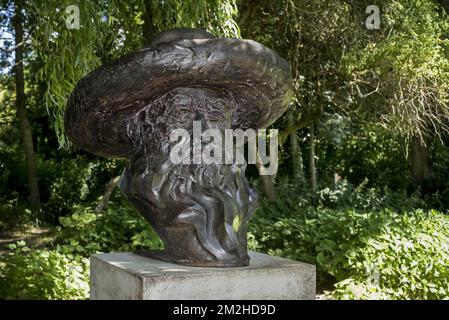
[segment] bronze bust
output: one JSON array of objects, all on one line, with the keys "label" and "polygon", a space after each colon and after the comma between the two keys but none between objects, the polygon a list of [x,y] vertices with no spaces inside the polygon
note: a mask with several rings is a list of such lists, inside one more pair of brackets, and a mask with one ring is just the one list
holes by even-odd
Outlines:
[{"label": "bronze bust", "polygon": [[180,128],[192,133],[192,122],[200,122],[203,128],[217,128],[222,131],[227,128],[255,129],[268,127],[285,112],[292,94],[292,81],[288,64],[273,51],[254,41],[216,37],[202,30],[192,29],[177,29],[159,34],[151,44],[112,63],[101,66],[79,81],[68,102],[65,117],[65,130],[70,140],[82,149],[100,156],[125,158],[129,161],[120,181],[120,188],[124,195],[150,223],[164,242],[165,252],[156,255],[161,259],[180,264],[194,266],[234,267],[248,265],[246,226],[255,209],[256,195],[244,176],[246,164],[175,164],[170,161],[169,154],[173,144],[169,137],[171,131]]}]

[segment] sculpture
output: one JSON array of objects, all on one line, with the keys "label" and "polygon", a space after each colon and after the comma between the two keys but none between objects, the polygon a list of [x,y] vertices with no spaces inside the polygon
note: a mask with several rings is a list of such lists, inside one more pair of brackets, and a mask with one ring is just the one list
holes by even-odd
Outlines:
[{"label": "sculpture", "polygon": [[192,132],[192,121],[200,121],[204,129],[213,127],[222,130],[229,128],[266,128],[284,113],[292,94],[292,82],[288,64],[273,51],[256,42],[249,40],[218,38],[202,30],[192,29],[177,29],[159,34],[151,44],[112,63],[101,66],[79,81],[69,99],[65,115],[65,130],[70,140],[83,149],[100,156],[128,158],[129,162],[121,178],[119,186],[124,195],[150,223],[164,242],[165,251],[156,255],[161,259],[184,265],[228,267],[248,265],[246,226],[255,209],[256,195],[244,176],[245,164],[173,164],[168,157],[173,143],[168,137],[172,130],[182,128]]}]

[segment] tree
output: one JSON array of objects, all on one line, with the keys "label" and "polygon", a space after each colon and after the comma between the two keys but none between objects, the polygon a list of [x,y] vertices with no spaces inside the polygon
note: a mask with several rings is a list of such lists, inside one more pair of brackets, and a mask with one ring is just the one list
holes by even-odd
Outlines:
[{"label": "tree", "polygon": [[280,135],[280,140],[283,144],[291,133],[310,125],[324,114],[349,116],[354,121],[381,122],[390,130],[399,130],[408,144],[410,142],[415,156],[411,157],[412,174],[417,182],[428,178],[429,168],[421,168],[427,165],[426,142],[440,136],[448,127],[448,51],[447,33],[449,29],[447,14],[432,0],[381,1],[377,3],[381,11],[381,28],[377,30],[368,30],[365,25],[367,7],[373,3],[366,1],[289,1],[262,1],[257,4],[249,0],[241,2],[242,14],[242,34],[246,37],[253,38],[275,49],[289,61],[294,79],[296,99],[294,121],[285,126],[280,120],[283,130]]},{"label": "tree", "polygon": [[301,186],[305,186],[305,179],[303,163],[302,154],[300,147],[296,130],[293,127],[295,124],[294,112],[291,107],[287,112],[288,126],[289,132],[290,130],[289,137],[290,147],[293,165],[293,175],[295,180],[298,180]]},{"label": "tree", "polygon": [[[341,68],[341,59],[344,55],[347,47],[360,31],[354,27],[357,23],[350,14],[351,6],[344,1],[313,1],[309,0],[301,1],[282,0],[284,1],[261,1],[256,4],[252,1],[241,1],[241,7],[242,16],[240,28],[244,37],[254,39],[274,49],[289,62],[294,81],[295,99],[293,104],[287,115],[287,121],[279,120],[275,125],[281,128],[280,139],[280,144],[284,145],[289,139],[294,175],[295,179],[302,185],[304,180],[302,172],[302,149],[296,137],[298,130],[310,127],[309,131],[314,132],[313,124],[325,113],[346,113],[354,107],[348,97],[347,77]],[[314,191],[317,187],[314,150],[315,150],[315,139],[312,139],[308,164],[310,185]]]},{"label": "tree", "polygon": [[[426,184],[430,179],[430,166],[428,150],[428,144],[434,139],[449,131],[449,43],[447,39],[449,28],[448,16],[432,1],[385,1],[380,3],[383,13],[381,17],[383,26],[372,39],[360,44],[346,56],[344,62],[351,77],[351,85],[354,89],[354,98],[360,104],[371,105],[367,108],[377,108],[372,114],[385,124],[386,128],[401,132],[411,148],[411,176],[415,184]],[[366,91],[374,94],[367,96]]]},{"label": "tree", "polygon": [[105,1],[101,2],[84,0],[77,3],[80,19],[80,28],[70,30],[66,28],[65,21],[67,17],[66,8],[71,3],[67,1],[53,0],[35,0],[31,2],[31,13],[39,23],[32,34],[33,50],[44,63],[39,73],[40,79],[46,86],[44,103],[53,119],[57,136],[62,147],[69,147],[69,142],[64,135],[63,116],[67,100],[77,81],[100,64],[105,63],[136,49],[149,42],[156,32],[174,28],[185,28],[196,27],[205,29],[217,35],[239,37],[239,30],[233,18],[237,15],[237,10],[234,0],[214,0],[186,1],[180,0],[158,1],[144,1],[140,0],[122,1]]},{"label": "tree", "polygon": [[[29,1],[28,13],[35,22],[30,38],[32,49],[41,66],[36,76],[44,90],[44,104],[53,121],[54,126],[60,145],[67,148],[70,144],[65,135],[63,124],[65,106],[68,98],[76,83],[91,70],[100,65],[139,48],[144,44],[148,44],[157,32],[173,28],[188,27],[203,28],[217,35],[232,37],[240,37],[238,26],[234,20],[237,10],[234,0],[221,1],[217,0],[189,1],[178,0],[162,1],[144,1],[140,0],[122,1],[105,1],[101,2],[84,0],[77,3],[80,21],[79,29],[67,29],[66,22],[68,15],[66,8],[73,3],[69,1],[53,0]],[[117,176],[110,181],[103,197],[105,204],[117,181]]]},{"label": "tree", "polygon": [[15,105],[21,133],[26,165],[27,167],[29,194],[29,201],[32,212],[37,215],[41,207],[36,158],[33,142],[32,128],[27,114],[25,88],[24,71],[25,46],[23,12],[25,8],[23,0],[16,0],[14,3],[14,15],[13,19],[14,39],[15,48],[14,52],[15,56],[15,61],[13,70],[15,81],[15,92],[16,96]]}]

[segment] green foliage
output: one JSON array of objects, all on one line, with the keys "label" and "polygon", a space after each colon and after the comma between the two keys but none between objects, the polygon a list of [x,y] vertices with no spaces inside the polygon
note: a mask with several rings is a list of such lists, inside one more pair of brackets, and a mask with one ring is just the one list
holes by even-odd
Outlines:
[{"label": "green foliage", "polygon": [[[338,173],[353,183],[357,185],[368,179],[369,185],[382,188],[386,186],[395,190],[405,189],[410,182],[409,175],[409,164],[407,160],[407,146],[404,142],[404,137],[395,132],[387,130],[380,124],[353,122],[345,117],[341,120],[336,116],[323,118],[319,123],[317,137],[317,144],[318,170],[322,176],[333,177],[333,173]],[[332,181],[324,181],[326,185]]]},{"label": "green foliage", "polygon": [[44,102],[47,110],[54,120],[54,126],[59,138],[61,145],[67,145],[67,141],[63,132],[63,113],[68,97],[78,80],[93,68],[101,64],[101,55],[108,28],[107,23],[101,21],[102,12],[99,8],[98,1],[80,1],[78,5],[80,10],[80,19],[82,19],[82,28],[78,30],[67,30],[65,23],[66,14],[65,9],[72,1],[46,0],[48,1],[30,1],[28,10],[32,18],[37,22],[31,38],[32,46],[40,61],[42,61],[42,66],[37,75],[38,80],[45,84]]},{"label": "green foliage", "polygon": [[381,114],[384,122],[388,123],[391,130],[401,131],[404,135],[411,136],[439,134],[448,130],[447,122],[449,118],[449,61],[447,53],[449,49],[449,41],[446,36],[449,29],[448,15],[442,10],[438,10],[436,2],[431,0],[403,0],[399,1],[380,1],[379,5],[382,9],[382,27],[374,37],[366,37],[364,41],[359,41],[356,45],[342,60],[342,67],[350,77],[354,92],[353,100],[358,100],[363,105],[371,105],[378,111],[373,114]]},{"label": "green foliage", "polygon": [[157,31],[167,30],[175,28],[202,28],[214,34],[229,37],[240,37],[240,31],[238,25],[234,20],[238,13],[235,0],[199,0],[195,1],[173,0],[158,2],[153,2],[150,6],[151,12],[153,17],[152,22]]},{"label": "green foliage", "polygon": [[354,39],[360,37],[360,23],[351,12],[352,5],[345,1],[308,0],[300,1],[283,0],[278,1],[265,0],[255,4],[251,1],[243,2],[250,16],[241,27],[244,36],[258,41],[274,49],[289,62],[294,80],[294,89],[297,102],[295,108],[302,117],[306,118],[312,114],[322,113],[325,109],[348,110],[353,102],[348,99],[349,93],[345,84],[345,75],[341,69],[341,58],[347,53],[349,43],[355,42]]},{"label": "green foliage", "polygon": [[239,37],[239,29],[233,18],[237,15],[237,10],[234,0],[192,1],[173,0],[167,1],[152,1],[147,8],[143,0],[123,1],[93,1],[83,0],[76,3],[79,9],[80,21],[80,29],[67,30],[65,23],[67,16],[65,9],[69,5],[73,5],[72,1],[66,0],[41,0],[30,2],[28,9],[31,20],[40,22],[35,24],[31,37],[32,47],[42,64],[37,74],[38,81],[45,85],[44,100],[47,110],[54,120],[54,126],[60,145],[64,147],[68,146],[69,142],[66,138],[63,125],[63,114],[69,96],[78,80],[96,67],[141,46],[144,41],[143,36],[144,14],[146,9],[150,10],[151,22],[156,32],[178,27],[200,27],[221,35]]},{"label": "green foliage", "polygon": [[[449,181],[448,177],[449,167],[449,143],[443,144],[438,141],[431,146],[430,147],[431,160],[433,164],[432,169],[432,183],[430,193],[426,199],[431,207],[440,210],[444,210],[445,208],[449,208]],[[445,141],[449,141],[449,136],[447,135],[443,138]]]},{"label": "green foliage", "polygon": [[[0,103],[1,107],[0,112],[0,198],[7,198],[11,199],[18,198],[21,200],[27,200],[20,197],[21,195],[27,192],[27,190],[24,185],[27,180],[26,170],[20,144],[20,133],[10,118],[11,111],[8,100],[3,100],[0,95]],[[0,92],[3,90],[0,86]]]},{"label": "green foliage", "polygon": [[0,257],[0,299],[87,299],[89,290],[88,259],[61,253],[56,250],[36,250],[32,251],[26,246],[24,242],[19,242],[10,246],[11,252]]},{"label": "green foliage", "polygon": [[47,222],[54,223],[58,223],[58,216],[69,216],[73,211],[76,204],[85,206],[96,201],[103,194],[106,183],[112,178],[120,174],[122,170],[123,162],[116,160],[108,160],[100,158],[87,157],[83,155],[76,155],[72,157],[63,159],[50,159],[41,163],[40,168],[40,172],[42,192],[42,197],[45,202],[43,208],[45,216]]},{"label": "green foliage", "polygon": [[357,186],[353,185],[346,180],[342,180],[333,187],[325,187],[317,192],[317,198],[319,205],[325,208],[345,210],[349,208],[361,211],[380,211],[387,208],[397,211],[410,211],[416,208],[423,208],[427,206],[426,202],[416,193],[409,195],[403,190],[393,191],[386,187],[380,189],[373,187],[369,187],[367,178]]},{"label": "green foliage", "polygon": [[18,198],[12,199],[0,199],[0,232],[8,230],[18,226],[23,226],[32,221],[33,217],[30,210],[26,208],[24,204],[18,201]]},{"label": "green foliage", "polygon": [[[368,297],[373,294],[382,293],[387,299],[449,299],[449,293],[449,241],[449,217],[433,210],[426,212],[420,210],[412,212],[399,214],[389,211],[381,212],[382,218],[376,217],[374,226],[377,234],[373,236],[370,232],[360,237],[361,244],[359,248],[353,247],[345,253],[345,261],[343,267],[349,270],[344,282],[339,284],[333,296],[337,298],[349,298],[353,294],[355,299],[360,295]],[[368,284],[371,286],[360,291],[354,290],[353,284]]]},{"label": "green foliage", "polygon": [[89,207],[76,206],[75,213],[68,217],[60,217],[60,222],[62,226],[57,236],[57,242],[61,250],[65,252],[81,255],[86,257],[93,253],[102,252],[133,251],[144,248],[155,249],[160,249],[162,245],[161,241],[146,220],[127,204],[124,201],[116,205],[111,202],[103,212],[97,214]]},{"label": "green foliage", "polygon": [[0,299],[88,299],[89,289],[88,258],[92,253],[123,251],[134,251],[138,249],[162,249],[162,243],[149,224],[133,209],[124,201],[117,204],[111,202],[103,212],[97,214],[88,206],[75,205],[73,215],[66,217],[60,217],[61,227],[56,227],[56,246],[50,249],[30,250],[23,241],[9,246],[10,252],[0,257]]},{"label": "green foliage", "polygon": [[89,269],[88,258],[92,253],[123,251],[134,251],[138,249],[162,249],[162,243],[149,224],[125,202],[117,204],[111,202],[103,212],[97,214],[89,207],[79,205],[75,206],[73,215],[66,217],[60,217],[61,227],[56,227],[56,247],[49,249],[30,250],[23,241],[9,246],[10,252],[0,257],[0,299],[87,299],[89,294]]},{"label": "green foliage", "polygon": [[[328,293],[335,298],[362,298],[387,297],[391,299],[440,299],[449,297],[449,271],[446,267],[449,263],[448,245],[449,241],[449,217],[433,210],[427,211],[416,209],[401,210],[397,203],[395,210],[388,208],[388,203],[394,204],[394,197],[387,199],[368,190],[365,194],[369,200],[356,196],[346,209],[342,207],[328,208],[322,207],[314,208],[305,203],[298,202],[297,197],[290,197],[288,193],[275,203],[270,203],[263,200],[250,227],[249,245],[254,249],[289,258],[316,264],[321,274],[320,278],[330,275],[337,281],[345,281],[337,284],[335,292]],[[344,204],[345,193],[334,193],[333,204]],[[385,209],[375,209],[379,203],[384,203]]]}]

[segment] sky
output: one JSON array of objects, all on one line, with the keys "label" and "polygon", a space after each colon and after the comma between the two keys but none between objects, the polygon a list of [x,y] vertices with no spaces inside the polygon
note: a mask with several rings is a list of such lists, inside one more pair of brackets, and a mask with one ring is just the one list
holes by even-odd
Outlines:
[{"label": "sky", "polygon": [[[0,25],[0,50],[3,52],[0,52],[1,56],[0,56],[2,64],[1,63],[0,74],[5,74],[10,72],[14,61],[14,52],[12,44],[8,49],[13,51],[8,53],[4,52],[7,48],[6,43],[7,42],[14,44],[14,36],[9,28],[11,23],[11,14],[12,6],[0,9],[0,18],[1,16]],[[5,58],[7,62],[6,68],[3,64]]]}]

